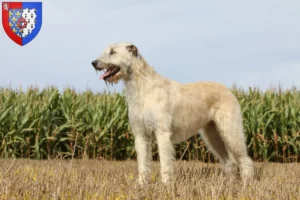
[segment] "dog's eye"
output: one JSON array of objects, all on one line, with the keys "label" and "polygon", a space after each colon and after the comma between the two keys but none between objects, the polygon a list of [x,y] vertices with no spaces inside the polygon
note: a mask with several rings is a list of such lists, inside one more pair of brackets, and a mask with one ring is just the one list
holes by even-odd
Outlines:
[{"label": "dog's eye", "polygon": [[116,53],[113,49],[111,49],[109,55],[112,55]]}]

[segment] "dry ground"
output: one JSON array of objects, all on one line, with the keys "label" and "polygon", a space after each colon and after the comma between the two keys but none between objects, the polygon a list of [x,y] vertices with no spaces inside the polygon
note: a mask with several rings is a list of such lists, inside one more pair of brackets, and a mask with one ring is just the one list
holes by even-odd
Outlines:
[{"label": "dry ground", "polygon": [[73,160],[73,162],[64,160],[38,161],[30,160],[0,160],[0,199],[154,199],[158,200],[163,199],[273,199],[300,199],[300,164],[278,164],[256,163],[256,172],[258,179],[248,186],[244,188],[239,180],[228,180],[220,174],[219,166],[216,164],[206,164],[198,162],[186,162],[182,161],[176,164],[176,183],[168,187],[163,186],[159,181],[159,163],[154,163],[154,171],[151,177],[151,183],[144,188],[136,187],[137,170],[136,162],[132,161],[115,161],[111,162],[107,161],[91,160]]}]

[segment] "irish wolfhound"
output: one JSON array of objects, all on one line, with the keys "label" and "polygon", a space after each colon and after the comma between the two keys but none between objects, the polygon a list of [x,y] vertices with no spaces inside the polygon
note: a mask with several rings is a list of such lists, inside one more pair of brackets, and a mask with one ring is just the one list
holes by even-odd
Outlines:
[{"label": "irish wolfhound", "polygon": [[200,133],[208,148],[219,161],[222,165],[224,170],[227,174],[233,174],[239,167],[241,178],[245,181],[253,177],[253,163],[247,154],[247,150],[243,130],[242,119],[239,102],[232,92],[224,86],[220,84],[212,82],[198,82],[187,84],[181,84],[175,81],[163,77],[147,64],[135,45],[128,43],[119,43],[109,46],[99,58],[92,62],[93,67],[97,70],[104,70],[104,74],[99,78],[111,83],[116,83],[123,78],[126,89],[125,93],[129,111],[129,119],[133,133],[135,137],[135,147],[137,154],[139,178],[139,183],[143,184],[147,182],[147,176],[150,171],[150,165],[152,157],[151,146],[152,139],[156,139],[158,146],[161,168],[161,172],[162,182],[169,183],[172,177],[173,171],[173,162],[175,159],[173,144],[181,142],[186,140],[195,134]]}]

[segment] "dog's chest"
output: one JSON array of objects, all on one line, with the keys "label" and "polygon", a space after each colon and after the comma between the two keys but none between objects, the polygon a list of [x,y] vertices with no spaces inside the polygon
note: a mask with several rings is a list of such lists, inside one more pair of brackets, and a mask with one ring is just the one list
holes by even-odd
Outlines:
[{"label": "dog's chest", "polygon": [[167,94],[158,90],[159,89],[155,89],[150,91],[141,93],[127,93],[127,100],[129,112],[129,118],[131,126],[138,127],[137,129],[144,131],[148,134],[152,134],[156,129],[166,125],[170,124],[169,115],[167,107],[171,106],[166,104],[167,100]]},{"label": "dog's chest", "polygon": [[139,106],[129,106],[129,119],[131,126],[135,129],[137,129],[144,132],[145,134],[150,135],[155,131],[157,123],[156,122],[155,116],[153,112],[153,110],[144,108]]}]

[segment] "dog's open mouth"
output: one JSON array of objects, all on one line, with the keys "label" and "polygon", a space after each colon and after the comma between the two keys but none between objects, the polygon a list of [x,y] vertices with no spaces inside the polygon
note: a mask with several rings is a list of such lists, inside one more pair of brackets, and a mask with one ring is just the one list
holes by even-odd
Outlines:
[{"label": "dog's open mouth", "polygon": [[115,66],[111,66],[113,67],[109,67],[108,70],[107,68],[104,74],[100,76],[100,80],[104,80],[106,81],[112,78],[120,71],[120,67]]}]

